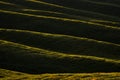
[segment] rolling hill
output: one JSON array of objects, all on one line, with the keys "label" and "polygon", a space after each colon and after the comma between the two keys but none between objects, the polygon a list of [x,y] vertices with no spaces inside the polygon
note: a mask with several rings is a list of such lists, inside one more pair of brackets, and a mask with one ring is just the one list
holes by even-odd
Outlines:
[{"label": "rolling hill", "polygon": [[120,73],[120,15],[120,0],[107,0],[103,1],[97,0],[1,0],[0,3],[0,61],[0,78],[4,80],[9,79],[49,79],[47,80],[53,79],[58,80],[60,79],[67,80],[71,79],[76,80],[83,79],[94,80],[99,79],[97,80],[106,79],[119,79]]}]

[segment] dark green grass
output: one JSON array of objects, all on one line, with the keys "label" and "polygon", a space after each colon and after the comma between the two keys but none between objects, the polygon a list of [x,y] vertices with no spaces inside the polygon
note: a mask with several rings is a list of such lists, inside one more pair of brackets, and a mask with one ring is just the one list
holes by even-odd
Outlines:
[{"label": "dark green grass", "polygon": [[[2,68],[29,73],[68,73],[91,72],[89,73],[96,72],[120,72],[120,26],[119,20],[120,15],[119,10],[120,9],[119,5],[119,1],[115,0],[114,1],[110,0],[105,2],[93,0],[55,0],[36,0],[38,1],[32,0],[2,0],[0,3],[0,60],[0,68]],[[70,75],[62,75],[62,77],[59,77],[59,74],[53,75],[50,74],[37,77],[33,75],[17,76],[15,78],[14,74],[8,78],[5,71],[0,69],[0,74],[0,78],[9,79],[13,78],[18,79],[27,79],[28,77],[35,79],[40,79],[44,77],[50,78],[51,77],[57,79],[65,77]],[[70,80],[74,78],[78,79],[81,77],[87,77],[85,76],[75,76],[77,75],[71,76],[71,74],[69,78],[65,78]],[[4,78],[1,74],[6,75],[7,78]],[[95,79],[93,78],[89,77],[85,79]],[[8,75],[13,73],[8,71]],[[104,80],[104,76],[99,78]],[[22,75],[24,73],[17,73]],[[95,74],[98,78],[99,75]],[[115,79],[115,75],[114,78],[112,76],[111,78]],[[105,79],[110,79],[109,77]],[[113,74],[110,75],[113,76]]]},{"label": "dark green grass", "polygon": [[[85,17],[96,18],[100,19],[111,20],[120,21],[120,19],[117,17],[107,15],[95,12],[93,12],[83,9],[84,10],[80,9],[76,9],[62,6],[54,4],[51,4],[47,3],[47,4],[43,2],[45,1],[40,1],[44,3],[40,3],[38,1],[38,3],[30,1],[20,0],[22,1],[14,0],[15,1],[9,0],[4,1],[7,2],[8,2],[16,4],[25,8],[26,10],[26,8],[31,9],[35,9],[48,11],[59,12],[68,14],[73,15],[81,16]],[[86,6],[88,3],[85,3]],[[57,2],[59,2],[58,0]]]},{"label": "dark green grass", "polygon": [[[91,22],[92,19],[88,19],[87,21],[80,18],[76,18],[77,16],[70,17],[73,15],[62,14],[63,15],[61,15],[43,12],[42,12],[38,14],[38,13],[22,11],[25,8],[28,8],[26,7],[22,8],[20,8],[22,9],[17,11],[17,12],[21,13],[22,12],[22,16],[21,14],[18,15],[17,13],[13,14],[12,12],[13,12],[17,10],[9,11],[7,11],[12,13],[5,13],[1,11],[1,18],[2,20],[0,24],[1,28],[3,25],[3,28],[8,28],[23,29],[39,31],[44,32],[54,33],[70,35],[83,37],[92,38],[98,40],[106,41],[114,43],[118,43],[119,44],[120,42],[119,37],[120,39],[119,33],[120,35],[119,24],[116,24],[112,26],[109,26],[109,23],[102,24],[102,23]],[[16,1],[12,3],[15,3],[24,4],[29,7],[26,3],[30,4],[29,3],[29,2],[21,1]],[[41,15],[45,17],[43,18],[39,17],[42,16]],[[36,4],[38,3],[31,2],[32,3]],[[44,5],[49,6],[51,5],[48,5],[44,4]],[[69,11],[69,9],[64,8],[67,10]],[[53,6],[51,6],[55,8],[57,7]],[[70,19],[73,18],[74,18],[76,19]],[[75,10],[71,11],[74,12],[74,11]],[[32,15],[31,17],[29,16]],[[52,18],[47,18],[50,17]],[[86,17],[81,17],[84,18]],[[12,2],[11,0],[10,2]],[[25,15],[26,14],[28,15]],[[68,21],[65,21],[66,20]],[[91,21],[88,21],[89,20]],[[114,28],[116,29],[113,29]]]},{"label": "dark green grass", "polygon": [[65,35],[52,34],[46,33],[37,32],[24,30],[7,29],[0,29],[0,39],[2,39],[15,42],[27,45],[36,47],[46,49],[53,51],[55,51],[71,54],[77,54],[88,55],[92,56],[91,55],[100,57],[104,57],[116,59],[120,59],[119,55],[120,49],[120,45],[115,44],[101,41],[94,40],[80,37],[69,36]]},{"label": "dark green grass", "polygon": [[6,41],[0,40],[0,67],[3,68],[25,72],[32,73],[49,73],[47,72],[54,73],[58,73],[64,72],[62,73],[73,72],[106,72],[112,72],[114,71],[119,72],[120,64],[120,62],[105,58],[94,57],[90,56],[71,55],[67,55],[62,53],[53,52],[45,50],[27,46],[19,44]]},{"label": "dark green grass", "polygon": [[13,71],[9,70],[3,69],[0,68],[0,79],[3,80],[8,80],[5,78],[9,78],[10,77],[12,79],[18,76],[22,76],[27,75],[25,73]]},{"label": "dark green grass", "polygon": [[[18,13],[12,13],[15,15],[8,14],[4,15],[6,14],[0,14],[2,15],[1,28],[3,25],[3,28],[7,28],[24,29],[38,31],[44,32],[55,33],[71,35],[84,37],[91,38],[95,39],[100,40],[116,43],[120,43],[120,40],[117,40],[120,38],[119,33],[120,35],[120,29],[116,27],[112,27],[105,25],[97,24],[89,22],[89,24],[87,21],[83,22],[81,20],[77,20],[73,21],[71,19],[61,18],[54,17],[50,17],[50,18],[49,20],[49,16],[42,16],[42,17],[38,15],[26,14],[22,14],[23,16],[16,14]],[[12,20],[9,20],[9,19],[12,15]],[[25,16],[26,15],[28,16]],[[31,16],[33,17],[30,17]],[[66,20],[68,21],[65,21]]]},{"label": "dark green grass", "polygon": [[91,0],[89,1],[93,1],[105,3],[110,3],[119,5],[120,3],[120,1],[118,0],[113,0],[115,1],[111,0],[103,0],[105,1],[101,0]]},{"label": "dark green grass", "polygon": [[[118,16],[120,17],[120,16],[119,13],[120,15],[119,9],[120,11],[120,6],[116,4],[112,3],[108,3],[97,1],[92,0],[94,1],[91,0],[65,0],[67,1],[63,0],[58,1],[52,0],[42,0],[49,3],[52,3],[60,5],[69,7],[81,10],[83,10],[95,12],[102,13],[107,15]],[[113,2],[115,1],[111,0],[109,0]]]}]

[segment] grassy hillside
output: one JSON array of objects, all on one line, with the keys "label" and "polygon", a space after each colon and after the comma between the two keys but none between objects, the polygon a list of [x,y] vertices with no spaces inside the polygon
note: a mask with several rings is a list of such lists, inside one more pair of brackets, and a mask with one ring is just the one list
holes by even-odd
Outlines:
[{"label": "grassy hillside", "polygon": [[97,80],[95,79],[100,80],[118,80],[120,78],[119,74],[120,75],[119,73],[91,73],[77,74],[79,73],[75,74],[70,73],[64,74],[44,74],[36,75],[26,74],[18,72],[8,70],[2,69],[0,69],[0,75],[2,80],[15,79],[30,80],[34,80],[38,79],[47,80],[45,79],[49,80],[53,79],[51,80],[61,80],[59,79],[66,80],[82,80],[80,79],[85,80],[95,80],[93,79]]},{"label": "grassy hillside", "polygon": [[[69,7],[77,9],[81,9],[85,10],[90,11],[101,13],[114,16],[119,16],[120,17],[118,10],[120,9],[120,6],[114,3],[110,3],[110,1],[114,2],[116,1],[110,0],[107,2],[103,2],[92,0],[65,0],[67,1],[62,0],[58,1],[50,0],[42,0],[43,1],[45,1],[51,3],[57,4]],[[37,0],[30,0],[28,1],[34,1],[35,2],[36,1],[37,2]],[[38,1],[41,1],[41,0],[39,0]],[[118,1],[119,2],[120,4],[120,1]]]},{"label": "grassy hillside", "polygon": [[97,0],[13,0],[1,0],[0,3],[0,61],[0,79],[4,80],[11,79],[33,79],[61,80],[59,79],[66,80],[77,80],[81,79],[86,80],[118,80],[120,75],[120,17],[119,13],[120,5],[120,0],[107,0],[103,1]]},{"label": "grassy hillside", "polygon": [[[2,17],[3,21],[1,21],[1,26],[5,26],[4,28],[10,28],[25,29],[39,31],[52,33],[56,33],[69,35],[80,36],[89,38],[93,38],[94,39],[106,41],[116,43],[120,43],[120,41],[117,39],[120,38],[120,36],[117,34],[120,34],[120,30],[119,27],[114,27],[113,25],[113,27],[108,25],[108,26],[106,25],[95,23],[84,21],[76,20],[72,19],[60,18],[55,17],[43,16],[28,14],[21,13],[8,11],[1,10],[1,12],[6,13],[11,13],[5,16],[5,13]],[[12,16],[13,20],[9,21],[7,21],[9,17],[10,17]],[[40,23],[39,24],[38,20],[36,21],[36,19],[34,20],[34,18],[36,18],[39,19]],[[7,26],[5,23],[5,22],[8,22]],[[33,22],[32,21],[33,18],[33,20],[37,22]],[[11,15],[11,14],[15,14],[15,15]],[[24,20],[26,20],[26,24],[25,22]],[[34,17],[32,18],[30,17]],[[24,16],[21,16],[22,15]],[[28,17],[25,17],[26,16]],[[28,24],[29,23],[31,24]]]},{"label": "grassy hillside", "polygon": [[[65,35],[55,34],[44,33],[31,31],[23,30],[7,29],[0,29],[0,38],[4,40],[12,41],[14,42],[23,44],[39,48],[41,48],[53,51],[61,52],[70,54],[74,54],[91,55],[101,57],[105,57],[110,58],[119,59],[120,45],[106,42],[102,41],[99,41],[91,39],[80,37],[69,36]],[[95,54],[96,53],[98,54]]]},{"label": "grassy hillside", "polygon": [[[9,42],[1,40],[0,43],[0,57],[1,65],[0,67],[21,71],[25,72],[34,73],[45,73],[52,72],[50,73],[65,72],[63,73],[70,72],[102,72],[106,72],[119,71],[120,63],[119,61],[116,61],[111,59],[95,57],[91,56],[73,55],[69,55],[61,53],[49,51],[43,49],[31,47],[15,43],[11,42]],[[89,66],[89,68],[85,67],[83,66]],[[97,67],[98,66],[100,67]]]},{"label": "grassy hillside", "polygon": [[13,79],[22,77],[27,74],[24,73],[18,72],[17,72],[4,69],[1,69],[0,67],[0,79],[3,80]]}]

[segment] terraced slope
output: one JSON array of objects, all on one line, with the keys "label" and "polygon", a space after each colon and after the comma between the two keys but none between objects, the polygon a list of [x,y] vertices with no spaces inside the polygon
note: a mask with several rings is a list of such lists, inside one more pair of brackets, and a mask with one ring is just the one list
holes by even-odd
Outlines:
[{"label": "terraced slope", "polygon": [[[56,34],[44,33],[31,31],[23,30],[7,29],[0,29],[0,38],[4,40],[12,41],[14,42],[23,44],[39,48],[41,48],[53,51],[61,52],[71,54],[80,54],[87,55],[91,56],[91,55],[100,57],[104,57],[118,59],[120,58],[119,55],[120,49],[120,45],[112,43],[101,41],[85,38],[81,37],[77,37],[65,35]],[[95,54],[96,53],[98,54]]]},{"label": "terraced slope", "polygon": [[[38,48],[31,47],[15,43],[11,42],[9,42],[1,40],[0,43],[0,55],[1,67],[5,68],[12,69],[25,72],[33,73],[48,73],[67,72],[93,72],[91,71],[100,72],[106,71],[105,72],[119,71],[120,64],[119,61],[113,60],[112,59],[102,58],[90,56],[74,55],[69,55],[61,53],[49,51]],[[89,68],[85,67],[83,66],[89,66]],[[97,68],[95,67],[100,66]],[[31,71],[32,69],[32,72]]]},{"label": "terraced slope", "polygon": [[104,1],[106,2],[95,0],[39,0],[5,0],[1,0],[0,3],[0,60],[0,68],[8,69],[28,73],[73,73],[86,72],[84,73],[91,72],[120,72],[120,34],[120,19],[119,10],[120,8],[118,0],[112,1],[114,0]]}]

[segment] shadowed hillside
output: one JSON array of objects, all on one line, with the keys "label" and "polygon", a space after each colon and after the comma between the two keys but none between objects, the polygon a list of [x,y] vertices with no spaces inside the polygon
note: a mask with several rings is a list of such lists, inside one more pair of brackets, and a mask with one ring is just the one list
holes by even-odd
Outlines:
[{"label": "shadowed hillside", "polygon": [[[1,67],[5,67],[6,68],[20,71],[32,73],[45,73],[52,72],[50,73],[65,72],[93,72],[91,71],[97,72],[101,72],[105,71],[106,72],[119,71],[120,64],[118,60],[118,62],[110,59],[100,58],[87,56],[75,55],[69,55],[61,53],[54,52],[41,49],[36,48],[23,45],[14,43],[1,40],[0,43],[0,55],[1,55],[0,59],[1,63]],[[89,68],[85,67],[83,66],[89,66]],[[98,66],[100,67],[97,67]]]},{"label": "shadowed hillside", "polygon": [[[47,50],[62,52],[72,54],[78,54],[89,55],[105,57],[110,58],[119,59],[120,45],[115,44],[101,41],[94,40],[80,37],[78,37],[63,35],[54,34],[44,33],[37,32],[22,30],[6,29],[0,29],[0,34],[1,34],[0,38],[4,40],[12,41],[14,42],[23,44],[36,47],[38,48],[49,49]],[[96,53],[98,54],[95,54]]]},{"label": "shadowed hillside", "polygon": [[[83,10],[89,11],[96,12],[109,15],[115,16],[119,16],[120,17],[119,13],[120,15],[120,12],[117,12],[120,10],[120,6],[114,3],[120,3],[120,1],[116,1],[110,0],[107,2],[106,2],[102,1],[104,2],[92,0],[61,0],[57,1],[53,0],[42,0],[43,1],[49,2],[52,3],[61,5],[73,8]],[[31,1],[35,1],[33,2],[37,1],[35,2],[40,1],[42,1],[40,0],[28,0]],[[111,2],[113,3],[110,3]]]},{"label": "shadowed hillside", "polygon": [[[95,23],[84,21],[70,19],[62,18],[53,17],[45,16],[34,15],[21,13],[5,11],[0,11],[6,14],[3,15],[7,14],[6,13],[11,13],[5,16],[4,16],[3,17],[3,21],[0,22],[2,22],[1,26],[5,26],[4,28],[12,28],[33,30],[37,31],[53,33],[62,34],[78,36],[83,37],[92,38],[94,39],[106,41],[115,43],[119,43],[119,40],[118,40],[120,37],[118,34],[120,34],[120,30],[119,27],[114,27]],[[6,18],[8,18],[12,16],[14,20],[8,21],[7,20],[10,20]],[[7,25],[5,24],[6,21],[9,23]],[[32,19],[35,21],[33,23],[31,19]],[[38,18],[39,19],[40,22],[38,22]],[[11,15],[11,14],[15,14],[16,15]],[[37,19],[34,20],[34,18],[37,18]],[[26,20],[26,24],[25,22],[24,20]],[[34,17],[32,18],[30,17]],[[21,16],[22,15],[24,16]],[[28,17],[25,17],[26,16]],[[29,23],[31,24],[28,24]]]},{"label": "shadowed hillside", "polygon": [[[0,3],[0,61],[0,78],[4,80],[9,79],[45,79],[44,77],[49,80],[53,79],[74,80],[80,79],[94,80],[98,79],[99,80],[110,79],[119,80],[120,64],[120,17],[120,11],[119,13],[120,7],[120,0],[104,0],[106,1],[100,0],[1,0]],[[110,73],[104,73],[108,71]],[[44,74],[48,72],[50,74]],[[33,75],[35,74],[41,74],[39,75]],[[82,74],[75,74],[80,73]]]}]

